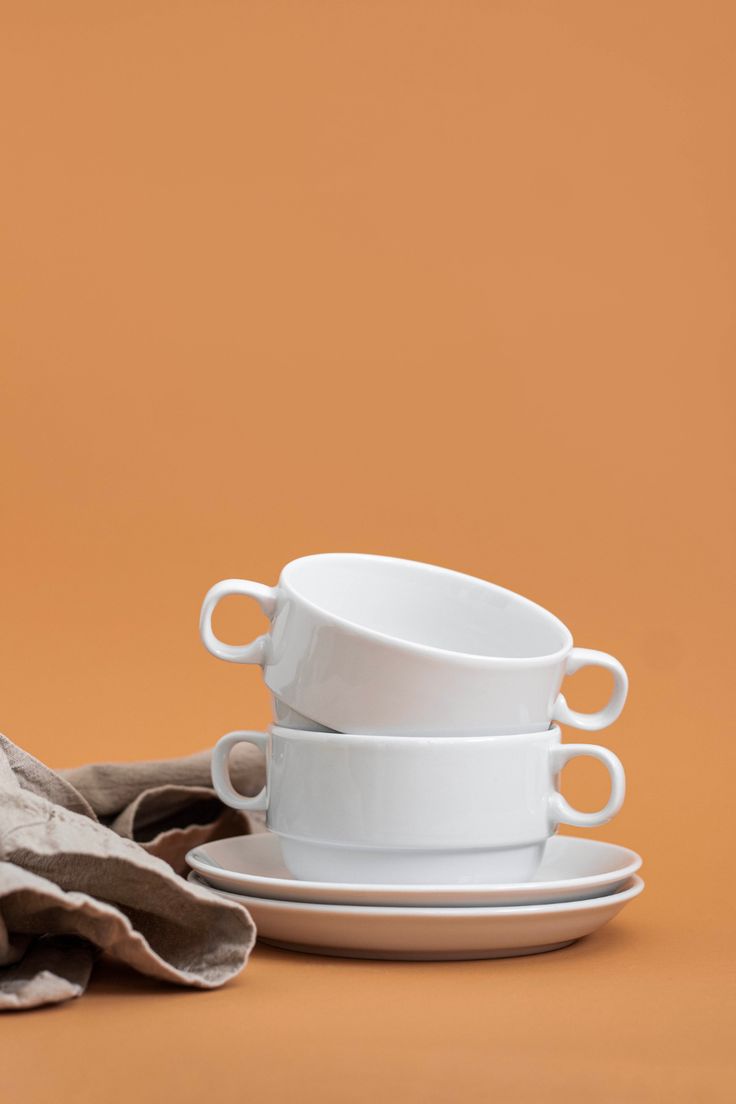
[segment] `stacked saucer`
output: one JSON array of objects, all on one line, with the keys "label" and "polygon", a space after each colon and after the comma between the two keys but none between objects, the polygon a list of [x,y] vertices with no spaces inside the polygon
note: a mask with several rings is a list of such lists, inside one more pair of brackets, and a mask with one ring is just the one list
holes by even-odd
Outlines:
[{"label": "stacked saucer", "polygon": [[[307,557],[286,566],[276,589],[236,579],[217,584],[204,599],[201,633],[208,650],[229,661],[261,664],[274,704],[275,723],[267,733],[238,731],[221,738],[213,754],[213,782],[221,799],[235,808],[267,811],[268,834],[210,843],[190,853],[191,878],[239,901],[251,911],[263,940],[303,951],[382,958],[475,958],[531,953],[563,946],[597,929],[642,890],[636,853],[602,842],[553,835],[560,823],[591,827],[607,822],[621,807],[626,789],[622,765],[610,750],[591,744],[563,744],[557,721],[589,730],[603,728],[620,714],[627,692],[627,676],[618,661],[604,653],[574,648],[569,630],[546,610],[500,587],[441,568],[383,557],[336,554]],[[211,616],[220,598],[233,593],[253,595],[271,619],[271,632],[244,646],[225,645],[212,633]],[[563,765],[580,754],[598,759],[610,773],[610,796],[603,808],[591,814],[573,809],[558,790]],[[559,691],[564,675],[593,664],[607,667],[615,678],[611,701],[594,715],[572,711]],[[253,742],[267,753],[267,786],[252,799],[235,792],[228,773],[229,750],[239,741]]]},{"label": "stacked saucer", "polygon": [[295,879],[284,864],[277,835],[269,833],[216,841],[189,852],[190,880],[206,885],[214,892],[243,904],[253,916],[261,941],[294,950],[351,957],[439,960],[503,957],[536,953],[563,947],[597,930],[643,890],[643,881],[635,874],[642,862],[637,853],[616,845],[581,838],[557,836],[550,839],[541,865],[532,882],[465,886],[373,885]]}]

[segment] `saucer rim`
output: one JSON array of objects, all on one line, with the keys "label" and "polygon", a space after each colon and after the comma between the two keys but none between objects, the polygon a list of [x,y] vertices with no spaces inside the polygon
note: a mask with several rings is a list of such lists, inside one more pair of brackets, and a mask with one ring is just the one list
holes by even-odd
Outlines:
[{"label": "saucer rim", "polygon": [[[207,882],[207,875],[214,869],[219,873],[253,887],[254,879],[266,884],[271,888],[289,891],[296,883],[303,892],[319,892],[338,890],[345,893],[370,891],[379,894],[406,893],[410,895],[435,894],[448,896],[459,893],[509,893],[514,894],[551,892],[573,886],[577,889],[594,889],[602,885],[627,881],[637,873],[643,864],[642,856],[624,845],[577,835],[568,835],[552,837],[576,841],[576,845],[600,844],[617,848],[629,857],[629,861],[619,869],[603,873],[552,880],[510,883],[444,884],[421,883],[406,884],[320,881],[278,877],[265,874],[248,874],[196,859],[196,852],[212,844],[227,843],[237,840],[248,841],[266,837],[274,838],[277,834],[266,831],[244,836],[225,837],[220,840],[210,840],[189,850],[185,856],[186,864]],[[497,907],[530,907],[526,906],[493,906]],[[288,896],[277,899],[289,900]]]},{"label": "saucer rim", "polygon": [[608,895],[562,902],[551,902],[527,905],[502,906],[426,906],[349,905],[296,901],[279,898],[265,898],[223,890],[211,885],[193,869],[186,879],[191,883],[232,900],[247,908],[252,901],[257,907],[272,910],[281,910],[286,907],[292,910],[321,914],[337,912],[344,916],[375,916],[379,913],[384,916],[406,918],[419,915],[425,918],[455,916],[482,918],[509,918],[525,916],[557,914],[581,910],[590,911],[624,904],[640,895],[646,884],[639,875],[634,874],[623,889]]}]

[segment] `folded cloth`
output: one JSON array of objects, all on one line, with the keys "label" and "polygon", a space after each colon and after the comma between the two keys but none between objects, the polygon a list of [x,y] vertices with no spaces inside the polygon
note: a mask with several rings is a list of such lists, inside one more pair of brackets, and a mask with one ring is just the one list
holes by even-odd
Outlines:
[{"label": "folded cloth", "polygon": [[[0,1010],[23,1009],[66,1000],[84,993],[96,955],[102,951],[152,977],[200,988],[213,988],[226,982],[244,967],[256,936],[248,911],[181,879],[166,859],[180,870],[185,850],[201,841],[252,829],[246,818],[224,810],[210,789],[208,753],[166,763],[111,764],[55,773],[0,734]],[[242,744],[243,755],[233,757],[233,781],[245,793],[256,793],[263,785],[264,767],[255,750]]]},{"label": "folded cloth", "polygon": [[[262,814],[247,815],[223,806],[211,786],[210,767],[210,751],[173,760],[93,764],[58,772],[62,783],[69,783],[91,812],[118,834],[135,840],[148,851],[165,859],[181,874],[186,873],[185,854],[193,847],[211,840],[264,830]],[[263,786],[265,775],[262,755],[253,745],[242,743],[233,748],[230,759],[230,770],[234,786],[247,795],[255,794]]]}]

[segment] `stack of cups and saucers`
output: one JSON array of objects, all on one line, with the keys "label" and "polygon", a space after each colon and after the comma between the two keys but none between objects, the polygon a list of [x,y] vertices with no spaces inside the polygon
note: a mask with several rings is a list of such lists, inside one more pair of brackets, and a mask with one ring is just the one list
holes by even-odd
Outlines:
[{"label": "stack of cups and saucers", "polygon": [[[606,823],[620,811],[625,795],[625,771],[613,751],[591,743],[563,742],[560,726],[592,732],[614,723],[624,707],[629,680],[620,662],[604,652],[575,647],[568,627],[541,606],[500,586],[438,566],[383,556],[337,553],[306,556],[286,565],[275,587],[235,578],[219,582],[206,595],[200,620],[201,639],[212,654],[230,662],[259,665],[272,698],[274,722],[267,732],[234,731],[218,741],[212,756],[213,785],[222,802],[239,810],[265,811],[267,831],[206,843],[189,852],[190,879],[247,907],[263,942],[310,953],[384,959],[448,960],[517,956],[562,948],[597,930],[643,890],[639,856],[629,848],[557,830],[561,825],[590,830]],[[253,597],[271,622],[269,631],[243,647],[221,642],[212,630],[213,610],[229,594]],[[560,792],[563,766],[581,756],[598,760],[610,777],[608,800],[599,811],[578,811]],[[606,668],[614,680],[609,702],[594,714],[573,711],[560,690],[565,677],[589,666]],[[254,797],[237,793],[228,771],[231,748],[242,742],[255,744],[266,756],[266,786]]]}]

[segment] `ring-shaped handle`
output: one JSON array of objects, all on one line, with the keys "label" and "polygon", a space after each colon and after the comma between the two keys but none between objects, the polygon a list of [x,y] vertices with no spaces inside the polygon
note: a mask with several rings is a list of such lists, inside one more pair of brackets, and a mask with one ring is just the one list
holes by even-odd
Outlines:
[{"label": "ring-shaped handle", "polygon": [[229,755],[235,745],[242,742],[250,743],[267,753],[269,734],[265,732],[245,730],[236,730],[222,737],[213,748],[211,763],[211,775],[214,788],[221,801],[230,807],[245,811],[260,811],[268,809],[268,762],[267,764],[267,783],[257,795],[250,798],[237,792],[232,784],[229,771]]},{"label": "ring-shaped handle", "polygon": [[212,616],[219,601],[228,596],[240,595],[254,598],[268,617],[272,617],[276,607],[277,589],[260,583],[237,579],[228,579],[217,583],[206,594],[200,614],[200,633],[203,643],[210,653],[218,658],[231,662],[262,665],[265,661],[267,645],[269,638],[265,633],[246,645],[229,645],[219,640],[212,628]]},{"label": "ring-shaped handle", "polygon": [[591,649],[573,648],[568,657],[566,667],[566,674],[573,674],[582,668],[588,666],[599,666],[610,671],[614,679],[614,688],[608,703],[597,712],[587,713],[576,711],[569,707],[563,694],[558,695],[552,713],[552,721],[587,731],[596,731],[611,725],[619,716],[624,706],[628,691],[628,677],[622,664],[614,657],[604,652]]},{"label": "ring-shaped handle", "polygon": [[603,763],[609,774],[611,786],[609,798],[604,807],[598,811],[589,813],[574,809],[558,790],[550,797],[550,814],[554,824],[563,823],[579,827],[595,827],[607,823],[621,810],[625,796],[626,788],[624,767],[617,756],[610,750],[596,745],[578,744],[565,744],[551,749],[551,770],[556,776],[571,759],[580,756],[592,757]]}]

